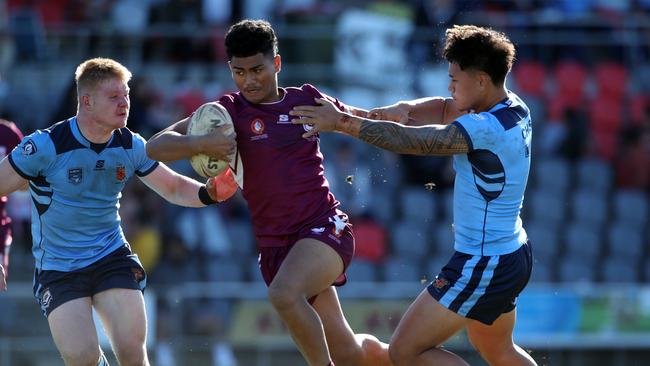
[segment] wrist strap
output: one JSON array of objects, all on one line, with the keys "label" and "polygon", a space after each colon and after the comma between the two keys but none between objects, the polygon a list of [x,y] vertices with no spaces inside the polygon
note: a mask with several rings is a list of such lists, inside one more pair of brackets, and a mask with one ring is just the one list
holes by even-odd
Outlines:
[{"label": "wrist strap", "polygon": [[198,193],[199,200],[206,206],[210,205],[215,204],[218,202],[214,200],[210,197],[210,196],[205,185],[204,185],[199,188]]}]

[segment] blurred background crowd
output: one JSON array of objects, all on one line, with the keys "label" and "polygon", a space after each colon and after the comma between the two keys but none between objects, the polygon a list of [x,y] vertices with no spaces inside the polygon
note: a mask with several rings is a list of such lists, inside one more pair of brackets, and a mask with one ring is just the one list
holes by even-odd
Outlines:
[{"label": "blurred background crowd", "polygon": [[[383,0],[0,0],[0,117],[15,121],[25,135],[76,114],[76,99],[73,76],[75,66],[89,57],[103,56],[117,59],[132,70],[130,128],[146,137],[189,114],[201,104],[233,90],[222,40],[228,25],[244,17],[269,19],[278,33],[283,64],[279,84],[290,87],[309,83],[349,104],[367,108],[430,95],[447,95],[447,66],[440,57],[440,43],[447,26],[464,23],[490,26],[507,33],[517,46],[518,57],[507,83],[530,106],[534,123],[533,164],[522,215],[537,256],[532,281],[549,294],[567,286],[588,286],[587,299],[604,288],[633,288],[642,299],[632,300],[639,312],[603,307],[588,308],[632,317],[632,322],[650,324],[650,296],[641,290],[650,278],[650,204],[650,0]],[[125,190],[120,211],[127,237],[149,273],[149,289],[155,294],[152,350],[156,365],[185,364],[182,357],[206,357],[197,364],[232,365],[272,365],[272,361],[253,361],[231,345],[234,314],[240,301],[264,298],[246,204],[239,194],[227,202],[201,210],[170,206],[136,180]],[[436,275],[453,250],[451,191],[453,173],[449,158],[402,156],[382,151],[337,134],[321,136],[326,175],[333,191],[351,217],[357,240],[356,258],[349,271],[350,283],[381,284],[389,297],[411,299],[426,280]],[[33,354],[1,356],[9,346],[32,350],[14,338],[32,342],[47,329],[28,293],[32,271],[29,193],[18,193],[11,196],[10,208],[15,224],[10,283],[26,283],[22,309],[21,294],[0,298],[0,364],[40,364]],[[562,350],[576,348],[575,339],[564,347],[534,343],[532,348],[558,350],[548,364],[574,364],[588,355]],[[588,364],[626,364],[635,353],[622,351]],[[173,168],[188,175],[195,175],[186,161],[170,163]],[[650,346],[650,329],[641,330]],[[602,313],[595,313],[595,322],[603,321]],[[585,317],[585,309],[573,317]]]}]

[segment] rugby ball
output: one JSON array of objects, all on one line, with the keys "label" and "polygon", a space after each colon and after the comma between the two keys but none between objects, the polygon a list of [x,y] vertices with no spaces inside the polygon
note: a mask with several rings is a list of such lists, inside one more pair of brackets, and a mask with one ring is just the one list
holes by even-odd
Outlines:
[{"label": "rugby ball", "polygon": [[[188,126],[187,135],[204,135],[210,133],[220,126],[225,125],[224,132],[226,136],[231,135],[235,135],[235,132],[232,120],[227,110],[220,104],[215,102],[212,102],[201,105],[191,116]],[[204,154],[197,154],[190,158],[191,165],[198,174],[204,177],[213,177],[218,175],[228,167],[229,163],[225,161],[216,159]],[[234,154],[229,158],[234,159]]]}]

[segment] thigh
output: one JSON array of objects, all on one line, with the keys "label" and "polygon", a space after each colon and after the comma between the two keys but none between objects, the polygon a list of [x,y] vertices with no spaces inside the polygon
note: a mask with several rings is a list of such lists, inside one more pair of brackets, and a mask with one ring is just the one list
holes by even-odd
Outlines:
[{"label": "thigh", "polygon": [[512,334],[516,319],[516,308],[511,311],[503,314],[496,319],[491,325],[487,325],[478,321],[472,321],[467,327],[468,338],[474,347],[483,355],[488,354],[493,352],[497,353],[501,353],[505,350],[513,347],[513,343]]},{"label": "thigh", "polygon": [[146,315],[143,296],[141,291],[132,289],[114,288],[95,294],[92,299],[93,305],[100,318],[112,345],[117,349],[117,354],[122,346],[131,346],[135,343],[144,344],[146,337]]},{"label": "thigh", "polygon": [[318,294],[331,286],[343,271],[344,267],[343,261],[338,253],[330,246],[318,240],[311,238],[304,238],[294,244],[284,260],[270,285],[271,288],[281,287],[292,292],[298,292],[310,298]]},{"label": "thigh", "polygon": [[410,306],[400,321],[391,339],[391,347],[395,346],[403,350],[407,350],[408,354],[419,354],[429,349],[439,346],[469,323],[469,320],[449,310],[436,301],[427,290],[424,290]]},{"label": "thigh", "polygon": [[83,297],[68,301],[58,306],[49,313],[48,322],[54,342],[60,352],[66,359],[70,357],[74,358],[80,355],[96,352],[98,360],[99,356],[99,347],[97,334],[92,315],[92,305],[90,297]]}]

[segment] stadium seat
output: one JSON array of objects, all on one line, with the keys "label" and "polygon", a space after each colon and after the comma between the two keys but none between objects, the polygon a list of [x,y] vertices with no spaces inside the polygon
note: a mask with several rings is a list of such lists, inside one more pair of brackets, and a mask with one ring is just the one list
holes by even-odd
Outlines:
[{"label": "stadium seat", "polygon": [[438,255],[434,255],[427,261],[425,270],[426,270],[425,274],[428,280],[429,281],[433,280],[440,273],[443,268],[448,262],[452,255],[446,256]]},{"label": "stadium seat", "polygon": [[560,260],[559,267],[559,280],[566,283],[585,282],[595,282],[596,277],[594,265],[584,261],[580,258],[572,257],[568,257]]},{"label": "stadium seat", "polygon": [[527,220],[531,220],[536,222],[540,225],[546,226],[550,225],[556,227],[564,222],[567,216],[566,212],[568,206],[563,197],[563,195],[537,188],[537,189],[530,190],[526,193],[524,203],[525,211]]},{"label": "stadium seat", "polygon": [[611,61],[606,61],[595,66],[593,71],[598,95],[601,96],[611,98],[621,98],[626,94],[626,90],[628,83],[628,72],[624,65]]},{"label": "stadium seat", "polygon": [[545,84],[547,80],[547,74],[545,66],[540,62],[536,60],[519,60],[512,70],[518,91],[529,96],[538,97],[543,97],[545,93]]},{"label": "stadium seat", "polygon": [[435,245],[433,256],[448,259],[450,258],[454,251],[454,245],[455,241],[453,228],[450,222],[449,224],[444,224],[438,225],[433,229],[433,233]]},{"label": "stadium seat", "polygon": [[349,280],[357,282],[372,282],[378,280],[377,275],[377,269],[375,265],[371,262],[364,260],[355,258],[347,269],[346,274]]},{"label": "stadium seat", "polygon": [[221,257],[209,256],[209,262],[206,267],[207,269],[207,276],[209,281],[220,282],[237,282],[245,280],[245,273],[241,261],[232,257]]},{"label": "stadium seat", "polygon": [[230,248],[231,253],[240,258],[252,255],[255,247],[255,241],[253,235],[251,223],[245,220],[237,219],[229,219],[225,225],[231,245]]},{"label": "stadium seat", "polygon": [[577,107],[583,102],[584,92],[588,77],[588,73],[586,67],[577,61],[571,60],[564,60],[557,63],[553,69],[554,79],[556,86],[555,94],[559,98],[563,99],[567,102],[569,106]]},{"label": "stadium seat", "polygon": [[531,275],[530,282],[553,282],[553,273],[552,264],[548,262],[538,261],[536,260],[534,263]]},{"label": "stadium seat", "polygon": [[611,167],[607,162],[597,159],[582,159],[576,162],[576,183],[580,190],[586,190],[598,192],[599,195],[608,192],[611,187],[614,173]]},{"label": "stadium seat", "polygon": [[609,226],[607,230],[607,249],[608,257],[622,259],[620,260],[634,261],[641,257],[643,253],[643,236],[641,231],[624,221],[619,221]]},{"label": "stadium seat", "polygon": [[635,230],[639,230],[648,225],[650,210],[648,199],[648,195],[644,192],[640,190],[618,190],[614,193],[613,202],[614,216],[618,221],[622,221],[629,225]]},{"label": "stadium seat", "polygon": [[453,191],[451,188],[441,192],[441,203],[442,219],[449,222],[453,221]]},{"label": "stadium seat", "polygon": [[574,223],[569,224],[564,234],[565,258],[573,258],[582,262],[588,265],[593,265],[599,257],[601,252],[601,239],[598,226],[573,222]]},{"label": "stadium seat", "polygon": [[571,180],[570,165],[568,161],[561,159],[549,158],[549,159],[540,159],[533,167],[535,188],[559,196],[560,198],[564,198],[571,184]]},{"label": "stadium seat", "polygon": [[639,276],[637,268],[638,268],[637,261],[631,261],[619,258],[613,258],[609,257],[604,259],[602,267],[602,281],[609,283],[634,283],[638,282]]},{"label": "stadium seat", "polygon": [[556,225],[531,220],[524,224],[525,229],[532,244],[534,258],[540,262],[553,263],[559,252],[560,239]]},{"label": "stadium seat", "polygon": [[391,228],[392,254],[400,257],[415,258],[421,258],[429,252],[429,241],[428,228],[424,228],[409,221],[403,221],[398,223]]},{"label": "stadium seat", "polygon": [[600,97],[591,101],[588,112],[590,123],[589,123],[592,134],[592,139],[595,144],[596,153],[603,159],[610,161],[614,159],[619,146],[619,132],[623,124],[624,112],[624,107],[622,99]]},{"label": "stadium seat", "polygon": [[581,189],[573,193],[571,202],[572,202],[573,221],[575,222],[598,227],[604,223],[608,216],[608,195],[604,192],[598,192]]},{"label": "stadium seat", "polygon": [[420,269],[419,260],[408,258],[392,256],[386,260],[383,267],[384,277],[384,281],[391,282],[408,282],[419,281],[427,275],[425,272]]},{"label": "stadium seat", "polygon": [[401,207],[403,219],[415,222],[421,222],[430,223],[435,221],[437,211],[435,197],[433,192],[427,190],[423,187],[419,186],[410,186],[402,190],[401,197]]}]

